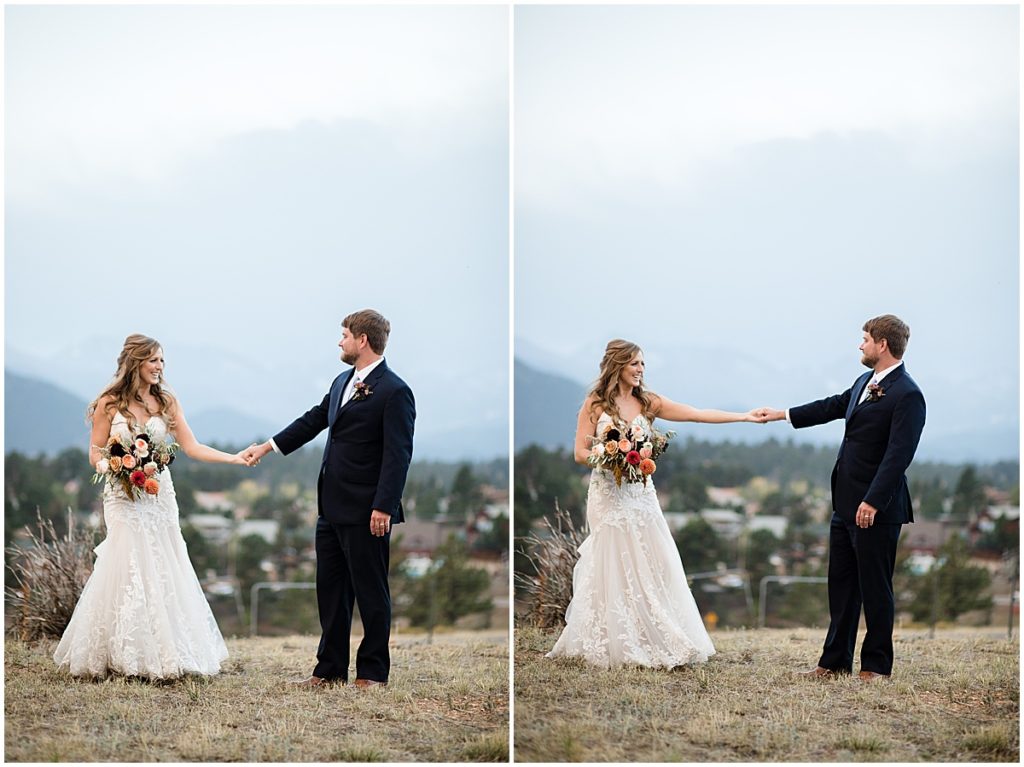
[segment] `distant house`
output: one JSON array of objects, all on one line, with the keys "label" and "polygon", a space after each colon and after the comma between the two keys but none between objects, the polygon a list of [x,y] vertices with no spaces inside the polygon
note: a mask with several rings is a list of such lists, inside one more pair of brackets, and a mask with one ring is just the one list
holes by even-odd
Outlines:
[{"label": "distant house", "polygon": [[996,519],[1005,518],[1009,520],[1014,520],[1019,519],[1020,514],[1020,510],[1019,506],[1008,504],[1002,504],[989,506],[983,515],[990,519]]},{"label": "distant house", "polygon": [[189,515],[186,520],[189,524],[198,530],[205,540],[215,544],[224,544],[229,540],[233,526],[233,522],[221,515],[198,513]]},{"label": "distant house", "polygon": [[236,536],[242,538],[252,535],[258,535],[272,545],[276,542],[280,526],[280,524],[277,520],[255,519],[247,519],[238,523]]},{"label": "distant house", "polygon": [[206,511],[227,510],[233,510],[234,506],[227,493],[222,491],[218,492],[201,491],[197,490],[194,494],[195,501],[200,508]]},{"label": "distant house", "polygon": [[958,528],[953,525],[935,520],[919,520],[903,527],[902,534],[904,545],[916,554],[927,554],[932,555],[936,553],[941,545],[947,540],[950,535],[956,534]]},{"label": "distant house", "polygon": [[727,539],[735,539],[743,528],[745,516],[739,512],[728,509],[703,509],[699,513],[683,512],[666,512],[664,516],[669,527],[673,532],[677,532],[698,517],[707,522],[715,531],[719,535]]},{"label": "distant house", "polygon": [[393,537],[401,537],[399,545],[401,550],[411,556],[429,557],[437,547],[443,543],[447,537],[448,531],[440,522],[410,518],[407,521],[395,527],[392,533]]},{"label": "distant house", "polygon": [[744,516],[739,512],[727,509],[702,509],[700,513],[701,518],[708,522],[718,535],[730,540],[738,537],[743,528]]},{"label": "distant house", "polygon": [[745,507],[746,503],[742,496],[738,488],[730,488],[708,487],[706,490],[709,500],[718,508]]},{"label": "distant house", "polygon": [[778,538],[782,539],[785,535],[788,522],[786,517],[779,515],[755,515],[749,519],[747,528],[749,532],[763,529],[768,530]]}]

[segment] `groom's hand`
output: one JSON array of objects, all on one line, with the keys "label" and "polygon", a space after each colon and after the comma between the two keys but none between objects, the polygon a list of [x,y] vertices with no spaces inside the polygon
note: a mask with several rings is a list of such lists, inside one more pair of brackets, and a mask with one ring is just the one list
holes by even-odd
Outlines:
[{"label": "groom's hand", "polygon": [[761,418],[763,423],[785,419],[786,415],[784,410],[780,410],[764,407],[763,407],[753,412]]},{"label": "groom's hand", "polygon": [[391,516],[379,510],[374,510],[371,512],[370,531],[373,536],[380,537],[384,536],[389,532],[391,523]]},{"label": "groom's hand", "polygon": [[864,528],[872,526],[878,510],[866,502],[861,502],[856,513],[856,523],[859,527]]},{"label": "groom's hand", "polygon": [[260,459],[272,450],[268,442],[261,445],[254,443],[247,448],[242,453],[243,458],[249,466],[254,466],[259,463]]}]

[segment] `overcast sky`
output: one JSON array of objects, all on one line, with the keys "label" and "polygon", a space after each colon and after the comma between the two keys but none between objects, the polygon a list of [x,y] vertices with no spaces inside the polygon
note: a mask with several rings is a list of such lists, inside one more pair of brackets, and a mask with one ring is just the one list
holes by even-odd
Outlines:
[{"label": "overcast sky", "polygon": [[[792,393],[792,405],[830,385],[846,387],[859,372],[860,327],[867,318],[890,311],[903,317],[913,329],[906,364],[939,407],[929,411],[929,430],[965,416],[956,400],[982,403],[995,423],[1016,428],[1019,390],[1018,9],[1014,6],[608,7],[517,7],[515,46],[516,338],[562,360],[592,360],[575,368],[577,380],[592,380],[606,340],[626,336],[649,350],[648,380],[674,398],[689,400],[686,378],[660,379],[649,353],[678,356],[688,346],[766,361]],[[750,407],[776,392],[753,378],[747,382]],[[832,374],[810,382],[797,377],[811,360]],[[715,362],[688,375],[715,382]]]},{"label": "overcast sky", "polygon": [[[239,376],[223,377],[215,366],[204,391],[181,393],[185,405],[225,403],[275,421],[297,415],[320,398],[337,371],[340,321],[350,310],[377,307],[393,324],[388,360],[418,394],[418,429],[439,432],[484,421],[492,426],[507,423],[508,287],[508,11],[502,7],[204,6],[6,7],[6,174],[5,307],[7,352],[44,358],[56,377],[78,375],[61,361],[83,353],[104,356],[100,366],[109,376],[123,337],[138,330],[164,342],[169,382],[196,378],[183,372],[212,358],[241,360]],[[250,379],[253,364],[281,390],[270,395]],[[95,391],[107,381],[67,381],[68,388]]]}]

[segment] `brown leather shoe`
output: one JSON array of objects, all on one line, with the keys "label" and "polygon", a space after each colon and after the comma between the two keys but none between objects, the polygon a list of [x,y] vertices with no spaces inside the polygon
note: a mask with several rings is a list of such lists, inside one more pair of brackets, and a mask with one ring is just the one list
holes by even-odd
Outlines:
[{"label": "brown leather shoe", "polygon": [[322,688],[332,686],[338,684],[345,684],[344,680],[329,680],[312,675],[308,678],[303,680],[294,681],[290,681],[289,685],[297,687],[310,688]]},{"label": "brown leather shoe", "polygon": [[388,683],[369,679],[357,678],[354,683],[355,687],[362,689],[367,689],[377,687],[386,687]]},{"label": "brown leather shoe", "polygon": [[858,677],[862,682],[872,682],[881,679],[889,679],[889,675],[882,674],[877,672],[863,670],[859,672]]},{"label": "brown leather shoe", "polygon": [[809,671],[800,672],[800,675],[809,678],[828,678],[837,676],[838,672],[818,666]]}]

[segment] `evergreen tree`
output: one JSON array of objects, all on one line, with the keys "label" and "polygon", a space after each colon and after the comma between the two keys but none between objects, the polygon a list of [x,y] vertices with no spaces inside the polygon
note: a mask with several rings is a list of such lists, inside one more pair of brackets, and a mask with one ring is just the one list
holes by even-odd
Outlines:
[{"label": "evergreen tree", "polygon": [[991,610],[993,602],[989,591],[991,584],[991,575],[985,568],[970,564],[968,543],[962,536],[954,534],[940,547],[938,564],[927,573],[912,579],[910,587],[913,594],[909,607],[914,620],[923,622],[932,619],[934,592],[937,583],[938,591],[937,619],[941,621],[954,621],[961,615],[974,610]]},{"label": "evergreen tree", "polygon": [[458,518],[473,514],[479,510],[483,503],[483,498],[478,481],[474,475],[472,468],[468,463],[462,463],[459,468],[454,478],[449,496],[448,513]]},{"label": "evergreen tree", "polygon": [[960,475],[953,495],[952,514],[955,519],[962,520],[972,519],[987,507],[987,501],[982,484],[973,465],[968,465]]},{"label": "evergreen tree", "polygon": [[452,625],[462,616],[491,610],[493,603],[487,594],[490,584],[490,578],[487,571],[469,565],[466,545],[453,535],[434,552],[434,565],[425,575],[415,581],[412,587],[413,599],[405,612],[414,626],[428,626],[433,621],[434,625]]},{"label": "evergreen tree", "polygon": [[717,570],[720,563],[727,566],[731,561],[728,543],[720,537],[709,523],[702,518],[698,517],[692,520],[675,534],[675,540],[686,572],[690,574]]}]

